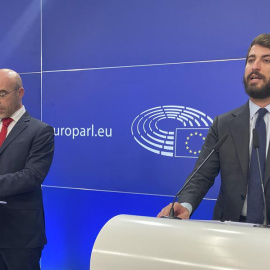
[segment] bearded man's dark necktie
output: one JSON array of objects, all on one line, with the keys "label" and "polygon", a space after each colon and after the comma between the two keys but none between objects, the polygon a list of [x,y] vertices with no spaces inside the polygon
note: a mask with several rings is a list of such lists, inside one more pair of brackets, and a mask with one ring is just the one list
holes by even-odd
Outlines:
[{"label": "bearded man's dark necktie", "polygon": [[[264,204],[262,188],[258,160],[256,150],[253,146],[252,151],[250,163],[249,176],[249,181],[247,203],[247,222],[252,223],[263,224],[264,218]],[[264,179],[265,166],[266,160],[266,125],[264,120],[264,116],[269,110],[262,108],[258,110],[258,115],[255,126],[258,135],[259,145],[260,143],[259,150],[259,156],[261,168],[262,175],[262,179]]]}]

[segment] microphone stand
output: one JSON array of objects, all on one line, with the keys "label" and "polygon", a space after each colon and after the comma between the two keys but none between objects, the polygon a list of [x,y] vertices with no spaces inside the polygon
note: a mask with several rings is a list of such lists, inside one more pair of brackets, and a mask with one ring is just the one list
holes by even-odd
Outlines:
[{"label": "microphone stand", "polygon": [[268,224],[267,212],[266,205],[266,201],[264,189],[262,174],[260,161],[259,154],[259,150],[257,146],[256,151],[258,162],[259,171],[261,183],[263,197],[264,205],[264,220],[263,224],[258,224],[254,225],[254,227],[269,228],[270,228],[270,226]]},{"label": "microphone stand", "polygon": [[261,185],[263,198],[264,208],[264,220],[263,224],[258,224],[254,225],[254,227],[269,228],[270,228],[270,227],[268,224],[267,212],[266,201],[264,187],[262,173],[260,161],[259,154],[259,149],[260,145],[259,144],[259,140],[257,132],[255,128],[253,130],[253,145],[256,150],[256,152],[258,163],[259,172]]},{"label": "microphone stand", "polygon": [[163,216],[160,218],[178,219],[182,219],[174,215],[174,205],[178,196],[180,195],[183,190],[187,185],[193,178],[205,163],[212,155],[215,151],[216,153],[220,147],[224,142],[227,139],[228,135],[229,134],[226,134],[216,143],[210,153],[204,160],[185,183],[181,189],[178,192],[174,198],[171,209],[170,208],[169,216]]}]

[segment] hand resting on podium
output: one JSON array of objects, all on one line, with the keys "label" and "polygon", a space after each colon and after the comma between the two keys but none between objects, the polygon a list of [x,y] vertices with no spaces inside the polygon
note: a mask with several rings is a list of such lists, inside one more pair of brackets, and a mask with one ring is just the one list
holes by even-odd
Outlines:
[{"label": "hand resting on podium", "polygon": [[[190,215],[190,213],[188,209],[177,202],[175,202],[174,207],[174,216],[176,216],[182,219],[189,219]],[[157,216],[159,218],[163,216],[169,216],[170,211],[172,206],[172,204],[171,202],[168,206],[164,207],[161,211]]]}]

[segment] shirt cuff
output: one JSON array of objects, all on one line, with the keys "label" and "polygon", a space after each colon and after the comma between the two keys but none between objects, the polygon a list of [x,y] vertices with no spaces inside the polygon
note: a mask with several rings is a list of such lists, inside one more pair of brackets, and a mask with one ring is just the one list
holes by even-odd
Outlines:
[{"label": "shirt cuff", "polygon": [[185,203],[180,203],[183,207],[187,208],[189,212],[189,214],[191,214],[193,209],[192,205],[189,203],[187,203],[183,202]]}]

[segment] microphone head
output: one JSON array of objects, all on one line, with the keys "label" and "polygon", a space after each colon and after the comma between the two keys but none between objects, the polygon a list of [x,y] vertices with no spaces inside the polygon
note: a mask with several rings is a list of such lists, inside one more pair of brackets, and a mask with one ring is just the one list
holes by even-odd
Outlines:
[{"label": "microphone head", "polygon": [[254,127],[253,132],[253,147],[256,149],[260,147],[259,142],[258,134],[256,129]]}]

